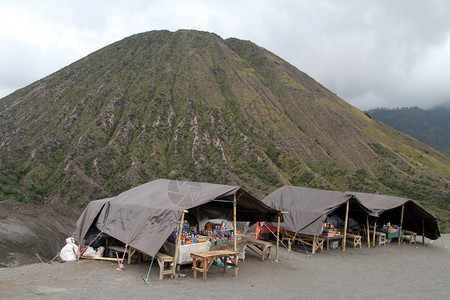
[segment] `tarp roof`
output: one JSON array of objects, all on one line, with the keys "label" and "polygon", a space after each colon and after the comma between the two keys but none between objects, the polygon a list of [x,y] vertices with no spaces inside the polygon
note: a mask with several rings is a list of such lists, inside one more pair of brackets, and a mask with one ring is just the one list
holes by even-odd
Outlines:
[{"label": "tarp roof", "polygon": [[351,210],[355,212],[357,211],[365,217],[366,213],[372,213],[358,201],[352,198],[352,194],[346,194],[336,191],[322,190],[304,187],[288,186],[284,186],[269,194],[262,202],[273,208],[280,211],[285,211],[289,213],[283,215],[284,221],[288,230],[310,235],[319,235],[326,218],[329,214],[333,212],[343,205],[349,200],[351,200]]},{"label": "tarp roof", "polygon": [[94,205],[89,204],[78,221],[74,236],[81,242],[90,225],[97,218],[96,227],[105,233],[138,250],[151,256],[155,255],[177,225],[181,217],[182,212],[186,209],[193,209],[193,213],[199,218],[206,216],[213,218],[227,216],[232,216],[233,206],[231,202],[236,194],[237,202],[237,221],[276,221],[278,212],[274,209],[270,208],[238,186],[233,186],[207,183],[158,179],[128,190],[115,197],[103,200],[93,201]]},{"label": "tarp roof", "polygon": [[378,214],[380,223],[383,224],[389,222],[393,224],[399,225],[401,216],[401,208],[404,204],[404,214],[402,228],[408,230],[421,234],[423,233],[427,238],[435,240],[440,237],[437,219],[416,203],[410,199],[392,196],[357,192],[347,192],[347,194],[352,194],[362,203],[368,208],[374,211]]}]

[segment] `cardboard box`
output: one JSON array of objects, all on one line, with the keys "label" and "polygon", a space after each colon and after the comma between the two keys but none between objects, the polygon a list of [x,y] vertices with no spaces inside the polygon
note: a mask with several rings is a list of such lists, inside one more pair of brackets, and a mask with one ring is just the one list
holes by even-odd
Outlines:
[{"label": "cardboard box", "polygon": [[339,247],[339,241],[333,241],[331,244],[331,248],[334,249],[338,249]]}]

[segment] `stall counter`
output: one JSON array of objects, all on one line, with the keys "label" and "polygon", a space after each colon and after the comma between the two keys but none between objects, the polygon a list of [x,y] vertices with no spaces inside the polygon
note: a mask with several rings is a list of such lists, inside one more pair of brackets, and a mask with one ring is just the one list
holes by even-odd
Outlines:
[{"label": "stall counter", "polygon": [[[209,241],[206,242],[189,244],[187,245],[180,245],[179,254],[177,260],[177,265],[190,264],[194,261],[193,260],[191,256],[191,253],[210,251],[211,247],[211,245]],[[175,256],[175,254],[176,244],[166,241],[163,246],[163,248],[168,255]]]}]

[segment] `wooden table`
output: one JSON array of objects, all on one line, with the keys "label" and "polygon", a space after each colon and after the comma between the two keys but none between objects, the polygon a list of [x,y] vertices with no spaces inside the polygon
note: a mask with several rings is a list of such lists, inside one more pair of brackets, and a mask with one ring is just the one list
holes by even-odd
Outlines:
[{"label": "wooden table", "polygon": [[326,241],[327,249],[328,251],[330,247],[330,241],[337,241],[339,242],[340,240],[342,245],[342,241],[344,237],[343,235],[337,235],[335,236],[330,237],[326,236],[321,236],[321,238],[322,238]]},{"label": "wooden table", "polygon": [[381,230],[378,232],[384,233],[386,236],[387,243],[390,243],[393,238],[397,238],[398,239],[403,237],[403,231],[401,232],[388,232]]},{"label": "wooden table", "polygon": [[[238,271],[238,258],[239,252],[232,251],[226,250],[218,250],[214,251],[210,251],[195,253],[191,253],[191,257],[193,258],[193,272],[194,278],[197,278],[197,271],[202,272],[203,274],[203,281],[206,282],[207,280],[207,273],[212,264],[215,258],[222,258],[224,265],[224,273],[226,273],[228,264],[228,258],[231,258],[233,263],[234,269],[234,276],[237,277]],[[201,263],[201,267],[199,267],[199,263]]]}]

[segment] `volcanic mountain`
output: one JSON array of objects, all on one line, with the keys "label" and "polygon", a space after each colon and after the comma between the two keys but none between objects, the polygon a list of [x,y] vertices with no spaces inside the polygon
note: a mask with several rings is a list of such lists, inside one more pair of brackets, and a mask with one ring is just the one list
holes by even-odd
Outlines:
[{"label": "volcanic mountain", "polygon": [[225,40],[212,33],[181,30],[176,32],[154,31],[134,35],[105,47],[66,67],[0,100],[0,200],[9,199],[35,203],[75,203],[82,206],[91,200],[115,195],[129,188],[157,178],[199,181],[240,185],[257,196],[262,197],[285,184],[336,190],[349,190],[381,193],[408,197],[418,200],[444,222],[448,221],[450,169],[450,157],[370,117],[344,101],[307,75],[274,54],[250,42],[231,38]]}]

